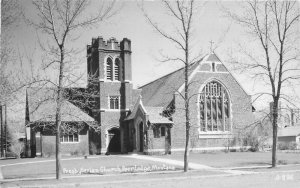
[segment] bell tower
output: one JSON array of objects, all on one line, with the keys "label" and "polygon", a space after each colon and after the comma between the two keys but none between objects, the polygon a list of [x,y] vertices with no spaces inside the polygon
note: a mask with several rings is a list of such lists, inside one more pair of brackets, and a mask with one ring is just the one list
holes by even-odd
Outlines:
[{"label": "bell tower", "polygon": [[[131,41],[125,37],[120,43],[114,37],[106,41],[101,37],[97,38],[93,38],[91,45],[87,45],[87,62],[88,88],[99,93],[95,98],[95,105],[92,110],[93,117],[99,122],[101,129],[101,150],[106,151],[108,150],[110,134],[119,130],[121,150],[125,149],[122,137],[124,137],[124,131],[122,125],[132,103],[132,95],[133,91],[132,78],[131,51]],[[103,135],[107,135],[104,138]]]},{"label": "bell tower", "polygon": [[[119,43],[115,38],[111,38],[105,42],[102,37],[92,38],[92,44],[87,46],[87,69],[89,78],[98,78],[98,81],[117,81],[117,80],[125,82],[131,82],[132,78],[131,63],[131,42],[129,39],[125,38]],[[120,64],[118,68],[120,69],[119,75],[119,79],[114,79],[107,78],[107,74],[109,70],[107,70],[107,63],[108,59],[114,65],[118,60]],[[115,65],[111,66],[116,69],[110,70],[113,75],[117,69]]]}]

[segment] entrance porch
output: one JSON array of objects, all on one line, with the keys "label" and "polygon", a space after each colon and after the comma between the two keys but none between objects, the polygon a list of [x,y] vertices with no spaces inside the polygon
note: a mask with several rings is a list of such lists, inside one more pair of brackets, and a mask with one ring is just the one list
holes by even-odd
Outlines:
[{"label": "entrance porch", "polygon": [[125,124],[127,132],[128,137],[127,144],[127,152],[131,152],[149,154],[159,153],[164,154],[171,154],[171,130],[173,123],[168,118],[161,115],[163,111],[163,107],[144,107],[141,100],[138,100],[132,112],[125,120]]}]

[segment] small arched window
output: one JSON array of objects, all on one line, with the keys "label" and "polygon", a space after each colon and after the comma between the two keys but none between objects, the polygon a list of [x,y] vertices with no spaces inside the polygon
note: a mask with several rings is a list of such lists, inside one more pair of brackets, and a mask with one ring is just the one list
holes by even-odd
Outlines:
[{"label": "small arched window", "polygon": [[199,103],[200,123],[200,130],[203,131],[230,131],[231,128],[230,123],[230,103],[228,93],[226,89],[219,83],[215,81],[213,81],[206,84],[206,85],[200,93],[198,99]]},{"label": "small arched window", "polygon": [[113,79],[112,74],[112,59],[111,58],[107,58],[106,67],[106,79],[108,80],[112,80]]},{"label": "small arched window", "polygon": [[114,69],[114,80],[120,80],[120,60],[118,58],[115,60]]},{"label": "small arched window", "polygon": [[216,72],[216,66],[214,61],[212,64],[212,72]]}]

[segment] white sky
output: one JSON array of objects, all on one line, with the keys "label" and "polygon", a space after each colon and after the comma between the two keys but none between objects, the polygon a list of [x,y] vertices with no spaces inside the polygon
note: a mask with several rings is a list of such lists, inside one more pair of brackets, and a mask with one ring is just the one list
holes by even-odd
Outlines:
[{"label": "white sky", "polygon": [[[182,66],[182,64],[173,62],[166,63],[162,63],[158,61],[161,52],[168,55],[177,54],[178,52],[174,45],[160,36],[149,24],[138,7],[136,1],[126,1],[121,11],[111,19],[102,23],[96,28],[85,30],[75,34],[81,37],[71,44],[75,47],[83,50],[75,58],[81,62],[78,68],[81,73],[86,73],[86,45],[91,43],[93,37],[103,36],[105,40],[114,37],[119,41],[125,38],[129,38],[132,43],[132,57],[133,83],[140,86],[149,82]],[[225,61],[229,59],[230,53],[234,53],[238,43],[243,45],[248,44],[258,48],[253,40],[243,32],[242,28],[232,23],[230,19],[226,18],[221,10],[221,6],[225,6],[236,12],[241,11],[238,7],[236,2],[222,1],[210,1],[194,17],[194,25],[193,42],[194,52],[204,54],[209,52],[210,42],[208,41],[213,40],[218,47],[215,51],[221,59],[230,70],[231,66]],[[13,32],[14,36],[12,44],[20,50],[21,54],[31,56],[35,67],[41,66],[42,58],[42,52],[39,47],[37,37],[37,33],[35,29],[23,23],[18,26]],[[147,11],[154,21],[159,23],[165,30],[173,32],[170,18],[166,15],[160,2],[156,1],[146,1],[144,5]],[[260,82],[255,82],[246,73],[240,74],[234,71],[234,75],[246,91],[251,95],[258,91],[263,91],[266,87]],[[35,11],[30,0],[23,0],[21,3],[26,15],[32,19],[35,19]],[[99,1],[92,1],[91,12],[96,8]],[[266,106],[268,103],[262,101],[257,103],[258,107]],[[46,36],[39,34],[40,39],[43,43],[47,40]],[[300,95],[300,88],[294,88],[298,96]],[[80,86],[84,87],[86,83],[82,82]]]}]

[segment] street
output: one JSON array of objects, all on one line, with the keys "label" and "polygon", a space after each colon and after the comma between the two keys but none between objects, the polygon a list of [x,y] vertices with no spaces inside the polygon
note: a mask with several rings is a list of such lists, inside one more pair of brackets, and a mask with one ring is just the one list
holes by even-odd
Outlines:
[{"label": "street", "polygon": [[231,187],[241,187],[245,188],[256,187],[284,187],[295,188],[300,186],[300,171],[299,166],[292,166],[290,167],[280,167],[274,170],[272,169],[261,169],[257,170],[255,169],[251,170],[249,174],[241,174],[227,173],[223,171],[215,171],[207,170],[191,171],[187,173],[180,172],[168,173],[152,173],[121,175],[99,176],[84,176],[70,177],[59,181],[52,179],[39,180],[21,181],[7,181],[1,183],[1,187],[5,188],[18,187],[69,187],[110,187],[114,188],[129,187],[141,187],[145,188],[150,187],[170,187],[174,188],[187,187]]}]

